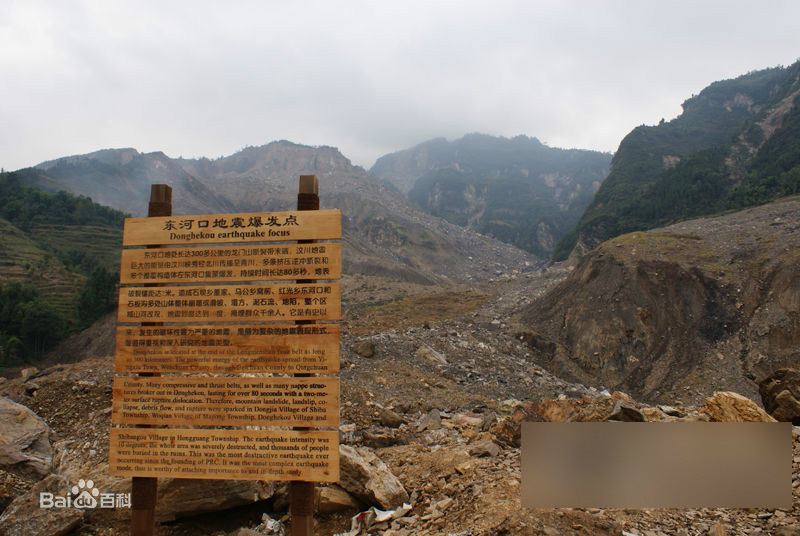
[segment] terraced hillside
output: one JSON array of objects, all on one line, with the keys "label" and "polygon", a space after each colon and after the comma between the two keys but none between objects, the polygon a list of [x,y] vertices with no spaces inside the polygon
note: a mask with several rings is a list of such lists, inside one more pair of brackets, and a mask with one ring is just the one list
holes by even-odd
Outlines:
[{"label": "terraced hillside", "polygon": [[[31,285],[38,290],[39,294],[63,314],[67,316],[74,314],[75,301],[83,286],[86,276],[68,269],[52,250],[48,251],[34,241],[25,233],[18,229],[5,219],[0,219],[0,232],[2,236],[0,243],[0,282],[17,281]],[[66,239],[73,234],[67,229],[62,229],[60,234]]]},{"label": "terraced hillside", "polygon": [[[93,225],[75,225],[71,226],[55,225],[33,225],[29,233],[33,240],[45,246],[49,251],[53,251],[66,258],[75,268],[83,268],[83,272],[90,272],[94,266],[101,266],[114,271],[119,270],[122,235],[122,228],[116,227]],[[82,261],[84,266],[74,266]]]},{"label": "terraced hillside", "polygon": [[63,192],[48,194],[21,184],[14,173],[2,173],[0,177],[0,369],[34,361],[63,336],[87,326],[106,311],[115,298],[114,288],[120,259],[123,213],[93,203],[90,199],[72,196]]}]

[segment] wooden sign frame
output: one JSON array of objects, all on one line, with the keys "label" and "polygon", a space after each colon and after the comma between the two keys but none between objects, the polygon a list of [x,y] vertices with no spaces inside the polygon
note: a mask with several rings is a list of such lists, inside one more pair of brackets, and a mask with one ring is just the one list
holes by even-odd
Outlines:
[{"label": "wooden sign frame", "polygon": [[[301,176],[297,212],[172,216],[170,186],[154,184],[147,218],[125,219],[120,285],[119,295],[116,373],[139,375],[116,376],[113,389],[112,423],[118,427],[110,429],[109,473],[133,478],[131,535],[153,536],[157,477],[289,480],[292,536],[312,535],[314,504],[314,482],[338,482],[339,378],[315,375],[339,372],[339,324],[315,322],[341,319],[341,289],[335,280],[341,277],[341,243],[328,241],[341,239],[341,210],[319,210],[318,182],[315,176]],[[209,427],[282,427],[278,430],[214,428]],[[182,430],[171,426],[201,427]]]}]

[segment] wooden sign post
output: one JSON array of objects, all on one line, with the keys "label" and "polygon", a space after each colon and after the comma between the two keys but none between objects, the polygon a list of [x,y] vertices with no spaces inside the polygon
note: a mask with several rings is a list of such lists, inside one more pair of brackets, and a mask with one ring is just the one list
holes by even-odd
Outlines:
[{"label": "wooden sign post", "polygon": [[[290,510],[291,517],[290,536],[309,536],[313,534],[313,520],[315,505],[315,486],[313,481],[300,481],[290,481],[289,488]],[[318,181],[316,176],[301,176],[300,181],[297,205],[298,210],[311,211],[319,210]],[[304,324],[313,323],[313,320],[300,321],[297,324]],[[311,283],[311,280],[298,280],[298,283]],[[304,430],[307,428],[297,428],[297,430]],[[305,373],[299,376],[306,376]]]},{"label": "wooden sign post", "polygon": [[[157,502],[157,478],[134,476],[132,480],[131,499],[131,536],[152,536],[154,528],[155,516],[155,506]],[[168,217],[172,215],[172,188],[167,185],[153,184],[151,188],[151,195],[148,208],[148,217]],[[142,326],[155,326],[159,323],[143,323]],[[152,376],[156,373],[144,373]]]},{"label": "wooden sign post", "polygon": [[339,345],[340,294],[341,256],[341,235],[341,213],[337,210],[320,210],[316,176],[301,176],[297,212],[171,216],[171,188],[154,184],[148,218],[126,218],[124,231],[115,369],[109,455],[110,474],[133,477],[131,535],[153,535],[157,477],[290,481],[291,535],[311,536],[314,510],[314,482],[338,482],[339,380]]}]

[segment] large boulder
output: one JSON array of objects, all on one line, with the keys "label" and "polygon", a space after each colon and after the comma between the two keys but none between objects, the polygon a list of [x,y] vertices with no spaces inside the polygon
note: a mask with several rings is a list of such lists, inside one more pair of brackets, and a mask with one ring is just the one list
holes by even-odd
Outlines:
[{"label": "large boulder", "polygon": [[791,422],[795,425],[800,425],[800,370],[791,368],[783,368],[774,372],[759,382],[759,391],[765,410],[778,421]]},{"label": "large boulder", "polygon": [[377,457],[370,449],[364,447],[354,448],[347,445],[340,445],[340,475],[339,486],[360,500],[367,504],[375,505],[383,509],[393,509],[410,500],[408,494],[401,483],[384,462]]},{"label": "large boulder", "polygon": [[[497,423],[491,430],[493,437],[502,444],[516,447],[520,447],[522,422],[602,422],[612,418],[617,418],[621,413],[620,407],[624,404],[627,412],[631,413],[635,412],[641,415],[634,400],[626,394],[621,392],[615,392],[609,396],[602,394],[587,396],[577,399],[546,399],[518,404],[510,416]],[[626,416],[627,421],[632,419]]]},{"label": "large boulder", "polygon": [[370,358],[374,356],[375,352],[375,346],[373,342],[369,340],[362,340],[358,341],[351,346],[351,350],[358,355],[365,358]]},{"label": "large boulder", "polygon": [[183,517],[196,515],[201,513],[218,511],[268,499],[274,494],[275,487],[273,482],[251,481],[217,480],[176,479],[165,478],[158,481],[158,497],[156,509],[156,519],[160,522],[170,521]]},{"label": "large boulder", "polygon": [[349,510],[360,510],[363,506],[358,500],[337,485],[331,485],[323,487],[316,487],[317,503],[317,511],[322,514],[327,514]]},{"label": "large boulder", "polygon": [[51,473],[52,459],[53,452],[49,437],[51,432],[46,423],[28,408],[4,397],[0,397],[0,465],[7,471],[31,478],[40,479]]},{"label": "large boulder", "polygon": [[753,401],[737,393],[731,392],[715,392],[713,396],[708,398],[700,411],[708,415],[710,420],[714,422],[777,422]]}]

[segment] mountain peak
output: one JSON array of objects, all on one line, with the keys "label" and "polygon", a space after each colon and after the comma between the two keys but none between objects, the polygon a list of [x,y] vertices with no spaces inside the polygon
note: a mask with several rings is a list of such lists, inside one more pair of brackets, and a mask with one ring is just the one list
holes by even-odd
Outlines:
[{"label": "mountain peak", "polygon": [[[305,174],[322,174],[337,171],[346,171],[352,168],[351,161],[342,154],[338,148],[329,146],[314,146],[304,145],[285,140],[281,140],[258,146],[248,146],[233,154],[215,161],[211,165],[227,176],[248,175],[263,176],[266,169],[273,173],[279,169],[286,171],[291,170],[303,169]],[[180,162],[186,169],[190,168],[193,161],[185,160]]]}]

